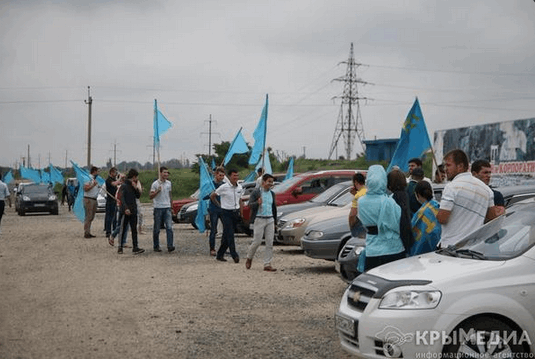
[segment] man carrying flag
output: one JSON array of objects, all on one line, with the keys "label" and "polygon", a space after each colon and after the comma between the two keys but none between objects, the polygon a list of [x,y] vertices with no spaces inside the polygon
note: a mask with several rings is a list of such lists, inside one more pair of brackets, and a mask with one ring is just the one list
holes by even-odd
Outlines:
[{"label": "man carrying flag", "polygon": [[97,209],[97,198],[100,188],[96,179],[99,171],[97,167],[93,166],[90,171],[90,175],[91,179],[83,185],[84,193],[84,207],[85,211],[84,230],[84,238],[92,238],[97,237],[90,233],[91,225],[96,213]]}]

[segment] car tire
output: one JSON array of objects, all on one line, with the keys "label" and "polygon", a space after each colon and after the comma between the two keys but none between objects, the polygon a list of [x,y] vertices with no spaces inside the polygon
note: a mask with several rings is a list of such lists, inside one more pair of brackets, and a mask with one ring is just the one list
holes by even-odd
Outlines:
[{"label": "car tire", "polygon": [[19,212],[20,217],[21,216],[25,216],[25,211],[21,209]]},{"label": "car tire", "polygon": [[54,215],[59,215],[59,210],[57,209],[55,209],[51,211],[51,214]]},{"label": "car tire", "polygon": [[343,238],[340,243],[337,250],[336,254],[336,258],[338,258],[340,253],[347,242],[351,237],[346,237],[348,238]]},{"label": "car tire", "polygon": [[172,219],[174,223],[179,223],[178,217],[175,215],[174,216],[173,214]]},{"label": "car tire", "polygon": [[[522,354],[529,354],[529,349],[526,343],[518,342],[514,340],[521,341],[522,335],[521,330],[513,329],[507,322],[491,317],[479,317],[466,320],[456,327],[450,335],[450,338],[458,338],[450,343],[444,346],[443,353],[448,357],[455,354],[455,358],[472,358],[475,353],[479,357],[485,357],[490,354],[490,357],[523,357]],[[464,332],[468,335],[459,335]]]}]

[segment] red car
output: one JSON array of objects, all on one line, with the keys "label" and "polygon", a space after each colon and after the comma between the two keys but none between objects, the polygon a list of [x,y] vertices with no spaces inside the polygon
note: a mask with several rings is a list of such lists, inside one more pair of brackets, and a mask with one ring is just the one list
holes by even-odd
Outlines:
[{"label": "red car", "polygon": [[190,197],[181,199],[175,200],[172,201],[172,218],[174,222],[175,223],[179,223],[177,216],[180,210],[185,204],[193,202],[198,201],[199,192],[200,192],[198,188]]},{"label": "red car", "polygon": [[[303,173],[295,176],[275,186],[273,189],[276,195],[276,205],[279,206],[283,205],[303,202],[311,199],[328,188],[337,183],[352,180],[353,175],[360,170],[324,170],[326,171],[311,172]],[[249,227],[250,211],[248,204],[249,196],[243,196],[241,200],[243,201],[242,210],[242,219],[246,227]]]}]

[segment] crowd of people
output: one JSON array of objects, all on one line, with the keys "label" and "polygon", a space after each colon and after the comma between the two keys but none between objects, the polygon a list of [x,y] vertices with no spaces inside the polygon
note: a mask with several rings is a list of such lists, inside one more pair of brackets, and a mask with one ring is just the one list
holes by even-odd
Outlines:
[{"label": "crowd of people", "polygon": [[[410,159],[408,177],[397,167],[387,173],[381,165],[371,165],[366,174],[356,173],[353,177],[353,199],[348,219],[349,228],[354,236],[364,232],[366,237],[365,251],[361,254],[362,268],[366,270],[399,259],[424,253],[454,245],[468,234],[485,223],[505,213],[504,199],[500,192],[490,188],[491,164],[485,160],[475,160],[470,167],[468,156],[462,150],[456,149],[445,154],[442,164],[437,167],[433,181],[424,176],[421,158]],[[136,169],[130,169],[125,176],[112,167],[106,180],[106,209],[104,226],[108,243],[113,247],[118,237],[117,251],[120,255],[127,246],[128,231],[131,232],[133,254],[139,254],[146,251],[138,245],[138,234],[142,229],[142,213],[139,199],[143,190]],[[217,261],[226,262],[225,255],[228,251],[234,262],[239,263],[240,259],[235,243],[235,229],[240,217],[243,191],[237,170],[232,169],[227,172],[221,167],[214,171],[213,183],[215,190],[203,199],[209,199],[210,232],[208,244],[210,253]],[[273,272],[273,244],[277,219],[276,199],[273,190],[274,176],[259,170],[256,187],[250,195],[251,221],[254,235],[246,255],[245,268],[250,269],[256,252],[263,239],[265,243],[263,266],[265,272]],[[169,170],[162,166],[159,171],[159,178],[151,184],[149,196],[153,204],[153,252],[161,252],[159,236],[161,229],[165,229],[167,250],[172,253],[175,249],[173,233],[172,210],[172,185],[169,179]],[[90,180],[83,184],[83,198],[85,213],[84,238],[93,238],[91,227],[97,208],[97,196],[100,189],[97,180],[99,169],[93,166],[90,170]],[[0,224],[4,210],[4,200],[9,194],[5,185],[0,180]],[[445,183],[439,203],[434,197],[433,186],[439,183]],[[217,221],[222,222],[223,230],[219,247],[216,251]]]},{"label": "crowd of people", "polygon": [[[394,168],[387,174],[381,165],[370,166],[365,180],[366,194],[361,196],[362,185],[357,173],[354,178],[355,201],[349,216],[349,225],[351,229],[359,222],[366,232],[366,247],[360,258],[362,270],[369,270],[375,267],[404,257],[416,255],[455,245],[461,239],[487,222],[505,213],[504,200],[500,192],[490,188],[491,163],[482,159],[472,162],[471,171],[468,156],[462,150],[456,149],[445,154],[443,164],[438,166],[433,182],[424,176],[420,158],[414,158],[409,161],[409,175],[407,179],[399,169]],[[434,198],[432,185],[438,183],[445,183],[439,204]]]}]

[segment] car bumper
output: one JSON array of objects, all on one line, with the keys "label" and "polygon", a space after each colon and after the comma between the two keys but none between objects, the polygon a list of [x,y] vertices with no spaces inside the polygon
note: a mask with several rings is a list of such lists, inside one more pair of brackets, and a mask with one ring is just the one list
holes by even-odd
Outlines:
[{"label": "car bumper", "polygon": [[341,242],[340,238],[329,240],[311,240],[304,237],[301,240],[301,246],[304,250],[304,254],[312,258],[331,260],[336,260],[338,253],[338,248]]},{"label": "car bumper", "polygon": [[347,291],[342,300],[338,311],[335,316],[336,322],[336,328],[339,334],[342,347],[349,352],[363,358],[372,358],[376,359],[388,357],[417,358],[425,358],[428,353],[440,353],[442,349],[442,338],[432,338],[433,328],[441,327],[437,322],[441,318],[436,310],[381,310],[377,308],[380,303],[380,299],[371,299],[364,311],[354,310],[347,304]]},{"label": "car bumper", "polygon": [[345,282],[350,282],[361,273],[357,271],[357,267],[359,256],[355,252],[355,246],[352,246],[348,249],[346,244],[343,249],[339,254],[335,266],[341,277]]},{"label": "car bumper", "polygon": [[278,238],[279,241],[285,244],[292,245],[300,245],[300,240],[303,236],[306,228],[306,226],[301,226],[303,227],[298,227],[286,229],[282,229],[279,231]]},{"label": "car bumper", "polygon": [[23,202],[19,205],[19,209],[22,211],[27,212],[53,212],[58,210],[58,203],[55,201],[48,201],[44,202]]}]

